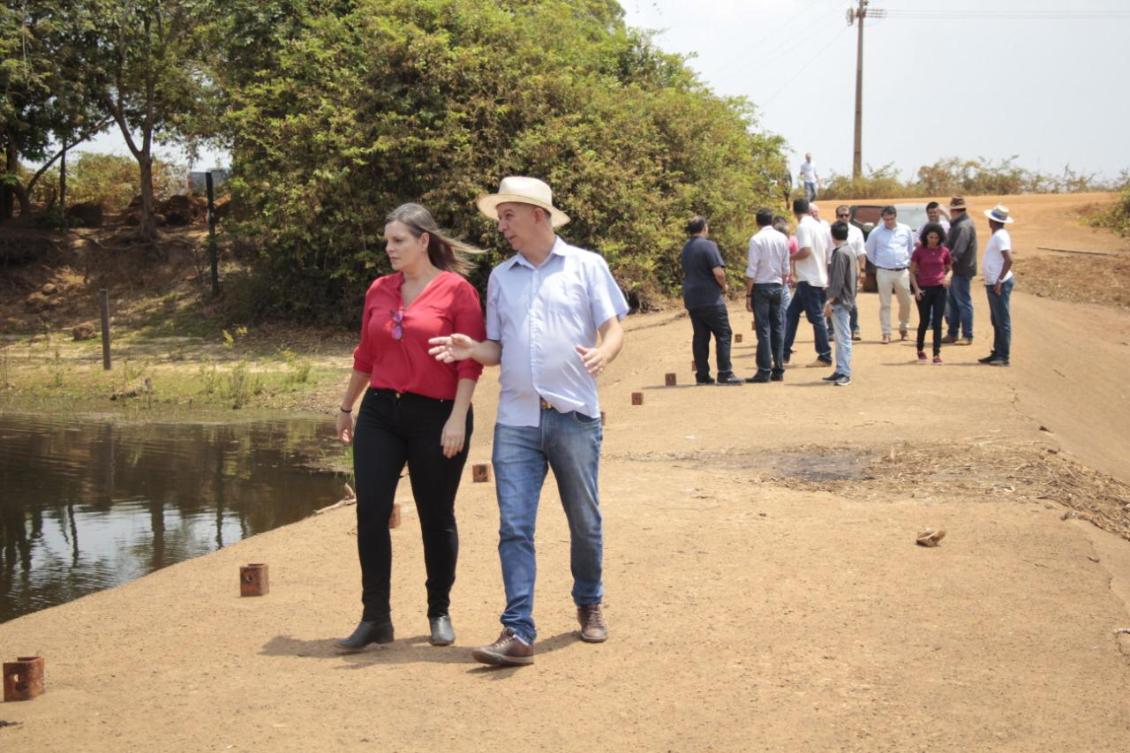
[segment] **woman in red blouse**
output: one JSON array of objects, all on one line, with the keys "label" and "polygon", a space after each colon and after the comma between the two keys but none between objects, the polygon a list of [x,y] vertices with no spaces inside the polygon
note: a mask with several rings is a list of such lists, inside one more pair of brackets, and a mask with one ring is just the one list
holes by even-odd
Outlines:
[{"label": "woman in red blouse", "polygon": [[[337,642],[341,650],[358,651],[372,643],[388,643],[394,639],[389,600],[391,553],[389,522],[398,481],[406,463],[422,531],[427,577],[428,614],[432,645],[450,645],[455,638],[449,614],[449,594],[454,580],[459,543],[453,505],[466,458],[473,425],[471,400],[482,366],[471,359],[447,365],[428,355],[428,339],[460,332],[480,340],[486,337],[479,295],[462,275],[471,266],[461,254],[479,251],[442,235],[429,211],[417,204],[403,204],[386,217],[386,250],[394,273],[376,279],[365,296],[360,343],[354,353],[353,371],[338,414],[337,432],[343,443],[353,442],[357,494],[358,548],[362,574],[363,618],[351,636]],[[361,393],[365,392],[355,421],[352,411]]]}]

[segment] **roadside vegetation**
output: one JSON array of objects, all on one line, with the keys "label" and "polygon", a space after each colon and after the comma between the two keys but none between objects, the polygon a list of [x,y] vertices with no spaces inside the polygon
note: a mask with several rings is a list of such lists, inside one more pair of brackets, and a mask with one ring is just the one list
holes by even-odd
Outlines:
[{"label": "roadside vegetation", "polygon": [[1059,174],[1028,170],[1016,164],[1018,155],[996,162],[982,157],[972,159],[949,157],[919,168],[913,179],[905,181],[891,164],[869,169],[858,179],[834,173],[825,181],[821,196],[830,199],[859,199],[900,197],[905,198],[962,195],[970,196],[1011,195],[1029,193],[1074,193],[1116,190],[1130,182],[1130,174],[1126,173],[1114,180],[1102,180],[1091,174],[1078,173],[1066,165]]}]

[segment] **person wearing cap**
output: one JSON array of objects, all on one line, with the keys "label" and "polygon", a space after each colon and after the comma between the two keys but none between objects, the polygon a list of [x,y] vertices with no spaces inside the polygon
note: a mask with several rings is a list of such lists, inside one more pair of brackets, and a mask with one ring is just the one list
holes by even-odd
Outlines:
[{"label": "person wearing cap", "polygon": [[486,338],[480,341],[463,333],[432,339],[431,355],[446,363],[472,359],[484,365],[500,365],[500,394],[492,457],[500,515],[499,553],[507,603],[501,617],[503,629],[496,641],[471,652],[476,661],[501,667],[531,664],[537,635],[533,615],[536,564],[534,536],[539,499],[548,468],[552,468],[570,530],[573,591],[582,641],[597,643],[608,639],[602,608],[602,520],[598,490],[598,468],[603,434],[596,380],[621,351],[624,337],[620,323],[629,307],[602,256],[568,244],[554,232],[570,218],[554,205],[550,186],[536,178],[511,176],[502,180],[497,193],[478,197],[477,205],[518,253],[495,267],[487,283]]},{"label": "person wearing cap", "polygon": [[916,239],[910,227],[897,221],[897,211],[894,206],[886,206],[881,211],[882,224],[875,227],[868,236],[865,246],[868,259],[876,268],[876,278],[880,300],[880,322],[883,345],[891,343],[891,296],[894,291],[898,301],[899,339],[906,340],[908,336],[911,294],[908,268]]},{"label": "person wearing cap", "polygon": [[[429,358],[430,338],[458,331],[480,338],[485,333],[478,291],[463,277],[472,267],[463,254],[482,252],[444,235],[426,208],[409,202],[388,214],[384,231],[392,273],[375,279],[365,295],[359,346],[355,349],[351,376],[339,407],[336,430],[342,443],[352,443],[356,488],[357,545],[362,577],[362,618],[352,635],[336,642],[339,651],[354,652],[394,640],[390,609],[391,542],[389,527],[397,487],[406,464],[423,537],[430,643],[439,646],[451,645],[455,637],[449,613],[450,593],[455,577],[459,542],[454,507],[473,429],[472,395],[483,367],[478,362],[441,363]],[[352,411],[364,392],[355,420]]]},{"label": "person wearing cap", "polygon": [[965,199],[961,196],[953,196],[949,204],[951,222],[945,244],[950,251],[952,264],[951,283],[948,290],[945,313],[947,334],[942,343],[971,345],[973,341],[973,326],[974,312],[971,294],[971,283],[977,272],[977,237],[975,224],[967,212]]},{"label": "person wearing cap", "polygon": [[694,216],[687,222],[685,230],[690,235],[681,252],[681,264],[684,276],[683,285],[684,302],[692,327],[692,353],[696,368],[696,385],[707,385],[716,383],[710,374],[709,359],[710,339],[714,337],[717,362],[717,385],[740,385],[743,381],[732,372],[731,351],[732,331],[725,302],[727,291],[724,260],[716,243],[709,239],[709,225],[704,217]]},{"label": "person wearing cap", "polygon": [[985,248],[983,262],[983,271],[994,334],[993,348],[989,356],[979,359],[980,363],[995,366],[1008,366],[1010,362],[1011,328],[1010,297],[1014,282],[1014,276],[1011,269],[1013,262],[1013,249],[1010,236],[1005,226],[1014,222],[1006,206],[999,204],[985,212],[992,234]]}]

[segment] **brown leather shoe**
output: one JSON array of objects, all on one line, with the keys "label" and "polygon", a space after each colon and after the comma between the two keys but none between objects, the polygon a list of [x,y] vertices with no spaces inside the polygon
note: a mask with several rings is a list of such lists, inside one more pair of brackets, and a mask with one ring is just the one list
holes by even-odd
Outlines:
[{"label": "brown leather shoe", "polygon": [[578,606],[577,615],[581,627],[580,636],[583,641],[593,643],[606,642],[608,635],[607,627],[603,617],[601,604]]},{"label": "brown leather shoe", "polygon": [[482,663],[495,666],[519,666],[532,664],[534,659],[532,646],[525,644],[510,629],[506,627],[494,643],[474,649],[471,654],[475,660]]}]

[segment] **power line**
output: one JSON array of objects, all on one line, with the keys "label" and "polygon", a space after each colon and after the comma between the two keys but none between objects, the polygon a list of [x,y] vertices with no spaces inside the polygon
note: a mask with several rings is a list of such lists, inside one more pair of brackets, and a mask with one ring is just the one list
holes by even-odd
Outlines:
[{"label": "power line", "polygon": [[946,20],[961,19],[984,20],[1059,20],[1130,19],[1130,11],[1106,10],[1050,10],[1046,11],[1032,10],[1007,11],[1003,10],[937,10],[887,9],[884,17],[894,20]]},{"label": "power line", "polygon": [[827,53],[832,47],[832,43],[838,39],[848,27],[842,27],[840,30],[820,46],[820,50],[814,55],[783,84],[770,95],[759,103],[759,107],[763,108],[767,104],[784,91],[792,84],[810,67]]}]

